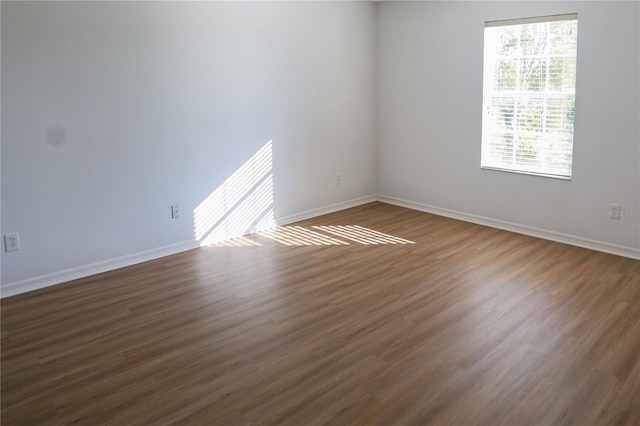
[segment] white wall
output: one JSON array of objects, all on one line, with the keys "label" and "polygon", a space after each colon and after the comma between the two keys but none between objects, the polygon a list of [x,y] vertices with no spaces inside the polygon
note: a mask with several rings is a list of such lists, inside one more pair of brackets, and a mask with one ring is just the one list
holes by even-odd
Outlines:
[{"label": "white wall", "polygon": [[[273,139],[274,211],[277,218],[375,194],[375,4],[365,3],[96,2],[2,2],[2,233],[19,231],[22,250],[2,254],[2,284],[13,283],[149,250],[194,241],[193,210],[266,142]],[[182,208],[182,219],[170,220],[169,205],[179,203]],[[343,185],[335,185],[335,172],[342,171]]]},{"label": "white wall", "polygon": [[[86,265],[113,266],[112,259],[137,259],[195,245],[193,211],[267,141],[273,140],[274,213],[279,219],[376,194],[414,203],[558,232],[632,248],[640,247],[640,217],[626,216],[615,222],[604,215],[609,202],[618,202],[629,212],[640,210],[639,59],[639,2],[390,2],[256,3],[234,2],[1,2],[2,234],[19,231],[22,250],[2,254],[2,289],[30,281],[36,284],[87,272]],[[565,181],[480,170],[483,21],[578,11],[579,15],[579,54],[573,180]],[[183,218],[171,221],[168,207],[179,202]],[[343,172],[343,185],[335,186],[336,171]]]},{"label": "white wall", "polygon": [[[640,205],[639,62],[639,2],[395,2],[378,4],[378,189],[381,194],[414,203],[566,234],[636,249],[640,248]],[[566,181],[480,169],[483,39],[484,21],[578,12],[578,57],[573,179]],[[635,216],[624,216],[620,221],[608,219],[605,213],[609,202],[618,202]]]}]

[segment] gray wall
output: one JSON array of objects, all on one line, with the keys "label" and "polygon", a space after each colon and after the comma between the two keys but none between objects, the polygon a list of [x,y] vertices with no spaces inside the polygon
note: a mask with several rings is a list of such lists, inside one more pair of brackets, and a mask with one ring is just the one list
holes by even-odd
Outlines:
[{"label": "gray wall", "polygon": [[[2,254],[2,286],[62,273],[94,264],[170,247],[196,246],[193,212],[267,141],[273,140],[273,212],[278,219],[375,194],[629,247],[640,247],[640,218],[629,215],[615,222],[604,215],[609,202],[620,202],[624,211],[640,210],[639,59],[639,2],[321,2],[281,3],[271,2],[1,2],[2,108],[1,233],[20,231],[21,251]],[[579,12],[578,75],[573,180],[566,181],[480,170],[483,21],[569,12]],[[169,205],[181,204],[182,219],[169,218]],[[343,172],[343,185],[335,186],[335,172]]]},{"label": "gray wall", "polygon": [[[378,4],[378,193],[426,205],[634,248],[640,248],[640,205],[639,62],[639,2],[407,2]],[[578,12],[578,52],[573,180],[566,181],[480,169],[483,42],[484,21]],[[630,214],[617,221],[606,216],[609,202],[617,202]]]},{"label": "gray wall", "polygon": [[[22,250],[3,254],[2,283],[10,283],[173,244],[194,241],[193,211],[267,141],[273,140],[274,216],[283,217],[375,193],[375,4],[368,3],[120,2],[2,2],[2,233],[19,231]],[[170,204],[181,204],[182,219],[170,220]],[[342,171],[342,184],[336,187],[335,172]]]}]

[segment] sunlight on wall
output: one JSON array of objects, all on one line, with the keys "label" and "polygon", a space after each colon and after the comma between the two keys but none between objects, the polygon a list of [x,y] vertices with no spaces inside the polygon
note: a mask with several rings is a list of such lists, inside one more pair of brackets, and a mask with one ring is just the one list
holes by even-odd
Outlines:
[{"label": "sunlight on wall", "polygon": [[[272,145],[271,139],[201,203],[194,209],[194,232],[196,240],[203,246],[215,244],[232,239],[240,237],[249,233],[270,229],[276,226],[272,207],[273,203]],[[241,243],[231,245],[259,245],[253,241],[249,244]]]},{"label": "sunlight on wall", "polygon": [[349,245],[353,242],[366,245],[395,244],[414,244],[414,242],[356,225],[326,226],[284,226],[276,228],[273,205],[272,141],[270,140],[201,203],[194,209],[194,233],[201,246],[213,245],[217,246],[234,247],[261,246],[258,238],[244,236],[255,232],[257,237],[264,237],[286,246],[312,246]]}]

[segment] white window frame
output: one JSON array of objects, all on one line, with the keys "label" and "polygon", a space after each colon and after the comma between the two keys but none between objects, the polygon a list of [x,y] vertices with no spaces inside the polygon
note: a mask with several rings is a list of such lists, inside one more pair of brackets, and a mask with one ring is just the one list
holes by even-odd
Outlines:
[{"label": "white window frame", "polygon": [[[483,108],[481,158],[481,168],[570,180],[572,176],[575,97],[575,76],[577,60],[577,13],[485,22],[484,41]],[[527,25],[530,30],[544,28],[547,34],[540,52],[528,55],[519,36],[515,48],[503,53],[496,53],[497,47],[503,47],[497,37],[509,26],[521,26],[513,29],[516,33]],[[575,32],[571,29],[569,41],[575,43],[563,53],[552,52],[550,40],[550,24],[556,21],[575,21]],[[544,80],[540,79],[543,89],[522,88],[520,72],[524,62],[533,58],[544,64]],[[563,60],[561,90],[551,90],[549,68],[552,61]],[[509,69],[509,77],[515,78],[514,87],[500,87],[503,77],[497,75],[500,61],[513,61],[514,67]],[[531,112],[533,104],[541,116],[526,121],[523,105],[528,105]],[[525,130],[525,122],[539,124],[535,130]],[[547,128],[547,123],[558,123],[558,116],[563,124]],[[565,75],[574,82],[565,87]],[[531,143],[528,155],[526,142]]]}]

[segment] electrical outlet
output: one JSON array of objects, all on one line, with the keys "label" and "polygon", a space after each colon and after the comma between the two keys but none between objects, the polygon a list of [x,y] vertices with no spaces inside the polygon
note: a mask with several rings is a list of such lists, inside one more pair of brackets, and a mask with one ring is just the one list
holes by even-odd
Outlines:
[{"label": "electrical outlet", "polygon": [[12,233],[8,234],[5,234],[4,236],[5,252],[16,251],[20,249],[20,247],[19,237],[18,233]]},{"label": "electrical outlet", "polygon": [[340,185],[342,182],[342,177],[341,172],[337,172],[336,175],[336,185]]},{"label": "electrical outlet", "polygon": [[609,218],[612,219],[620,219],[621,213],[620,204],[616,203],[610,203],[609,206]]},{"label": "electrical outlet", "polygon": [[176,219],[180,218],[180,209],[179,205],[172,205],[171,208],[171,215],[172,219]]}]

